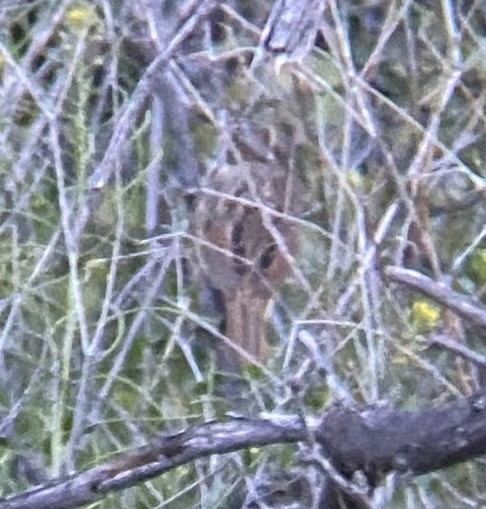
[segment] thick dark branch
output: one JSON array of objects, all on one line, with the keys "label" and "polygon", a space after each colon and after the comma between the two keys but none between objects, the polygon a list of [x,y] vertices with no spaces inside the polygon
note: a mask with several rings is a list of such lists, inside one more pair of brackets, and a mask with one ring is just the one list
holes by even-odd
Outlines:
[{"label": "thick dark branch", "polygon": [[360,411],[347,408],[335,408],[324,415],[317,437],[328,456],[339,470],[347,476],[359,470],[365,473],[372,484],[376,483],[381,475],[391,471],[408,472],[418,475],[448,467],[454,464],[483,455],[486,451],[486,394],[480,394],[467,399],[462,399],[443,407],[414,412],[400,411],[388,407],[370,408]]},{"label": "thick dark branch", "polygon": [[466,399],[462,399],[444,407],[415,412],[399,411],[391,408],[377,407],[358,408],[336,405],[327,410],[318,423],[304,423],[299,417],[287,417],[260,419],[235,419],[222,423],[213,422],[193,426],[183,432],[157,438],[150,444],[123,455],[113,461],[61,480],[50,483],[0,501],[0,509],[69,509],[99,500],[110,491],[120,490],[152,478],[178,466],[212,454],[221,454],[250,447],[280,443],[303,442],[313,436],[322,447],[325,455],[342,474],[349,477],[358,470],[364,472],[372,485],[376,484],[382,475],[394,470],[419,474],[440,469],[486,453],[486,393]]}]

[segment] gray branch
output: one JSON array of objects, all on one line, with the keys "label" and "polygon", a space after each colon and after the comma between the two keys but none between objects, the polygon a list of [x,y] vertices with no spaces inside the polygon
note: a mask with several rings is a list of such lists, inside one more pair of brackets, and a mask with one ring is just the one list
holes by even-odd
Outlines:
[{"label": "gray branch", "polygon": [[70,509],[100,500],[109,492],[124,489],[164,473],[176,467],[213,454],[222,454],[251,447],[282,443],[306,442],[313,447],[320,446],[324,456],[344,478],[352,479],[357,472],[364,475],[371,489],[390,472],[421,474],[450,466],[457,463],[483,455],[486,451],[486,393],[466,399],[460,399],[443,407],[414,412],[402,411],[387,407],[364,407],[332,405],[320,419],[304,422],[301,417],[289,416],[258,419],[232,419],[227,422],[210,422],[193,426],[179,433],[157,437],[152,443],[122,455],[113,461],[0,500],[0,509]]},{"label": "gray branch", "polygon": [[486,308],[468,296],[460,294],[455,292],[444,283],[440,283],[416,271],[393,266],[387,266],[384,271],[389,280],[399,283],[419,292],[455,312],[463,318],[467,319],[480,326],[486,326]]}]

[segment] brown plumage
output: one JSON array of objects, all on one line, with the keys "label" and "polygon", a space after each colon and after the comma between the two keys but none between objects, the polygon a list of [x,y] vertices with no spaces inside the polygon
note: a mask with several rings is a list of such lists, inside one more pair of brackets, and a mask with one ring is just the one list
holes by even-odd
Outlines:
[{"label": "brown plumage", "polygon": [[[289,261],[297,248],[295,224],[282,216],[272,215],[272,211],[291,213],[298,211],[295,203],[301,187],[289,176],[289,172],[275,163],[246,162],[235,165],[226,165],[213,172],[199,196],[195,213],[195,234],[205,241],[198,249],[198,261],[202,272],[211,287],[219,291],[223,297],[225,317],[225,335],[233,342],[260,361],[265,361],[268,355],[269,347],[265,334],[267,309],[276,289],[283,283],[290,271]],[[224,358],[231,363],[241,358],[235,351],[225,347]]]}]

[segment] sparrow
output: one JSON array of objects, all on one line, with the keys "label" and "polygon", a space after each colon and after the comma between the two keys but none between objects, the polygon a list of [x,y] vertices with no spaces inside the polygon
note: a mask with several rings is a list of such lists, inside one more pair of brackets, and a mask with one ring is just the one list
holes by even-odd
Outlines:
[{"label": "sparrow", "polygon": [[[243,161],[236,164],[225,164],[213,171],[198,194],[195,212],[195,234],[201,240],[197,248],[198,267],[207,283],[221,295],[224,311],[223,332],[229,340],[258,361],[265,362],[268,358],[270,350],[266,332],[268,310],[278,289],[290,273],[292,260],[297,251],[297,227],[291,216],[297,212],[300,190],[299,182],[286,167],[276,162]],[[229,347],[224,347],[223,357],[228,365],[241,365],[241,355]]]}]

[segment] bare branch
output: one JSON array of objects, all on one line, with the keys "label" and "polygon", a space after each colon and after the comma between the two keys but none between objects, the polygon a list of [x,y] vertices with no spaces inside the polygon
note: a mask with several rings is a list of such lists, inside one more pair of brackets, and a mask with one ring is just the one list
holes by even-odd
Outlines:
[{"label": "bare branch", "polygon": [[486,326],[486,309],[475,302],[468,296],[459,294],[455,292],[442,283],[439,283],[418,272],[408,269],[388,265],[385,269],[385,274],[390,280],[404,285],[423,294],[460,315],[462,317],[468,319],[481,326]]},{"label": "bare branch", "polygon": [[349,480],[356,473],[363,473],[372,488],[389,472],[396,471],[400,473],[411,472],[416,475],[439,469],[482,455],[486,452],[486,429],[483,424],[486,413],[486,394],[480,394],[467,399],[459,399],[446,406],[414,412],[402,411],[387,407],[370,406],[362,408],[333,405],[318,421],[309,418],[306,423],[300,416],[271,416],[261,419],[233,419],[227,422],[210,422],[193,426],[179,433],[157,437],[152,443],[121,456],[113,461],[10,497],[0,500],[0,509],[69,509],[102,499],[109,492],[124,489],[164,473],[176,467],[213,454],[222,454],[246,448],[282,443],[306,442],[313,436],[322,447],[327,464]]}]

